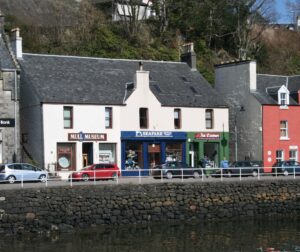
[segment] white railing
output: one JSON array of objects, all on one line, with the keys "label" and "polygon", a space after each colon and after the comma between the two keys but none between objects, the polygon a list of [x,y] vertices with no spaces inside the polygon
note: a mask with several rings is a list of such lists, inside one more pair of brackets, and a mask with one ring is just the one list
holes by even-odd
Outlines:
[{"label": "white railing", "polygon": [[[221,180],[219,181],[239,181],[253,179],[257,180],[266,179],[292,178],[295,179],[300,175],[300,167],[291,167],[287,169],[283,169],[280,167],[250,167],[208,168],[173,168],[158,169],[137,169],[133,171],[129,170],[124,171],[108,170],[95,170],[86,172],[82,171],[64,172],[67,174],[67,178],[62,179],[57,177],[53,178],[48,174],[42,185],[46,187],[50,185],[53,186],[68,185],[72,187],[76,185],[80,185],[88,183],[95,185],[108,183],[119,184],[125,184],[136,183],[140,184],[144,183],[165,182],[192,181],[185,179],[192,178],[196,181],[208,182]],[[23,189],[28,184],[24,182],[41,182],[41,179],[27,180],[23,175],[17,179],[16,176],[13,181],[8,178],[0,180],[0,184],[14,184],[17,182]],[[35,187],[41,186],[41,183],[35,183]],[[4,173],[0,173],[0,179],[3,178]],[[126,172],[126,176],[122,176],[123,173]],[[268,170],[271,172],[264,172]]]}]

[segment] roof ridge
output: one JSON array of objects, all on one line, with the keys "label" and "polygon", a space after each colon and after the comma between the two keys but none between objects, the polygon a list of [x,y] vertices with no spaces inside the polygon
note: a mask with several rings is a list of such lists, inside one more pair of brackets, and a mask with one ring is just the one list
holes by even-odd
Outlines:
[{"label": "roof ridge", "polygon": [[299,75],[282,75],[268,74],[256,74],[262,76],[266,76],[281,77],[287,78],[294,77],[300,77],[300,73]]},{"label": "roof ridge", "polygon": [[140,62],[140,61],[144,62],[163,63],[184,64],[186,64],[185,62],[175,61],[159,61],[151,60],[133,59],[123,59],[109,58],[93,57],[83,56],[65,55],[59,55],[43,54],[25,53],[22,54],[25,55],[41,57],[49,57],[68,58],[89,59],[104,60],[121,61],[125,61]]}]

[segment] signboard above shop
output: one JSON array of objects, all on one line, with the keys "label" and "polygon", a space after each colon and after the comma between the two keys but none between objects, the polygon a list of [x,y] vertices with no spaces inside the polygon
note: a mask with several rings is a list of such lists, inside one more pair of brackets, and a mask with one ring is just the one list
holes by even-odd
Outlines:
[{"label": "signboard above shop", "polygon": [[107,139],[107,134],[101,133],[86,133],[81,132],[77,133],[69,133],[68,136],[68,140],[71,141],[106,141]]},{"label": "signboard above shop", "polygon": [[217,132],[218,133],[210,132],[200,132],[195,134],[195,139],[206,140],[220,140],[221,136],[221,134]]},{"label": "signboard above shop", "polygon": [[172,132],[166,131],[136,131],[136,137],[173,137]]},{"label": "signboard above shop", "polygon": [[14,127],[15,125],[15,120],[13,119],[0,119],[0,127]]}]

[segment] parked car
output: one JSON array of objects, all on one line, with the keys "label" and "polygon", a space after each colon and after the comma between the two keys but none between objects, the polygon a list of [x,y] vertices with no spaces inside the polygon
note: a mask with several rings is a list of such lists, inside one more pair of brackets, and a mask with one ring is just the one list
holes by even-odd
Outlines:
[{"label": "parked car", "polygon": [[93,164],[85,167],[78,171],[71,173],[69,177],[69,180],[76,181],[87,181],[97,179],[95,180],[104,179],[115,179],[120,176],[120,170],[116,164],[99,163],[97,164]]},{"label": "parked car", "polygon": [[0,181],[8,182],[12,184],[16,182],[17,181],[35,181],[46,182],[48,177],[48,172],[42,169],[26,163],[12,163],[8,164],[1,164],[0,167]]},{"label": "parked car", "polygon": [[232,163],[231,163],[228,168],[226,168],[215,170],[217,171],[210,176],[215,177],[220,177],[221,175],[225,177],[240,176],[250,176],[257,177],[259,173],[263,173],[262,161],[237,161]]},{"label": "parked car", "polygon": [[164,178],[171,179],[174,177],[180,177],[187,178],[189,177],[198,178],[202,177],[202,170],[199,168],[193,168],[182,162],[176,161],[170,161],[163,164],[155,166],[151,171],[153,178],[158,179],[162,177]]},{"label": "parked car", "polygon": [[300,175],[300,163],[296,161],[290,160],[288,161],[279,161],[275,163],[272,167],[272,175],[282,175],[287,176],[291,174],[293,175],[295,172],[295,175]]}]

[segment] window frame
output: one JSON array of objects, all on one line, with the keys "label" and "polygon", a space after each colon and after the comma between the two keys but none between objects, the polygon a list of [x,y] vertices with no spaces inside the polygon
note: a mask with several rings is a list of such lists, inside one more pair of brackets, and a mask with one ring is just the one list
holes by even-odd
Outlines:
[{"label": "window frame", "polygon": [[[208,129],[213,129],[214,127],[214,113],[213,109],[205,109],[205,128]],[[210,116],[208,118],[207,116],[208,112]],[[206,125],[209,123],[210,123],[210,126]]]},{"label": "window frame", "polygon": [[[280,139],[288,139],[289,136],[288,131],[288,121],[286,120],[281,120],[280,123]],[[283,123],[285,124],[283,128],[282,126],[282,122]],[[284,132],[284,135],[281,134]]]},{"label": "window frame", "polygon": [[[63,109],[63,115],[64,125],[64,129],[72,129],[73,127],[73,107],[71,106],[64,106]],[[68,110],[70,111],[70,117],[65,117],[65,111]],[[68,128],[65,123],[66,120],[69,120],[70,121],[70,125]]]},{"label": "window frame", "polygon": [[[175,108],[174,111],[174,128],[177,129],[181,129],[182,124],[181,115],[181,109],[179,108]],[[176,112],[177,114],[178,117],[176,119]]]},{"label": "window frame", "polygon": [[[141,129],[148,129],[149,127],[149,112],[148,108],[142,107],[140,108],[139,109],[139,125]],[[143,111],[143,115],[142,113]]]},{"label": "window frame", "polygon": [[[105,128],[108,129],[112,129],[113,127],[113,108],[111,107],[105,107]],[[108,113],[108,118],[107,115],[107,111]],[[107,127],[107,123],[108,121],[108,125]]]},{"label": "window frame", "polygon": [[[276,150],[276,162],[280,162],[284,161],[284,150],[280,149],[281,150]],[[280,155],[277,154],[281,153],[280,154]]]},{"label": "window frame", "polygon": [[279,93],[280,101],[279,102],[280,106],[287,106],[288,105],[287,94],[286,92],[281,92]]},{"label": "window frame", "polygon": [[[298,162],[298,150],[296,149],[290,149],[289,152],[289,159],[290,161],[294,161]],[[292,153],[296,154],[295,155],[293,158],[291,154]]]}]

